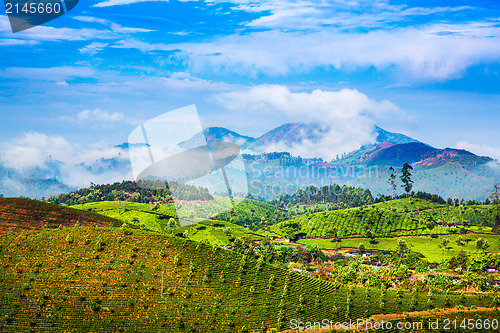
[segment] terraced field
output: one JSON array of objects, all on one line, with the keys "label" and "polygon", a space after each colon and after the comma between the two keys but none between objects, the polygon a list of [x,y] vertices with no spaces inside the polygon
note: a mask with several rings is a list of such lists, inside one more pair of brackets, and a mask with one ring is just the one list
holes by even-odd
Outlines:
[{"label": "terraced field", "polygon": [[[392,251],[396,251],[398,239],[404,239],[409,245],[411,250],[420,253],[430,262],[440,262],[458,254],[462,250],[462,247],[458,246],[455,241],[460,235],[444,235],[437,238],[433,238],[426,236],[415,236],[399,238],[378,238],[376,244],[370,244],[370,239],[366,238],[353,238],[343,239],[339,242],[333,242],[327,239],[302,239],[297,242],[306,245],[317,246],[324,249],[351,248],[358,248],[359,244],[363,243],[367,249],[372,249]],[[473,253],[477,251],[475,243],[478,238],[482,238],[488,241],[490,245],[487,250],[489,252],[500,252],[500,244],[498,235],[479,235],[469,234],[460,236],[463,238],[469,240],[463,247],[464,252]],[[448,238],[450,242],[447,249],[440,248],[440,244],[443,238]]]}]

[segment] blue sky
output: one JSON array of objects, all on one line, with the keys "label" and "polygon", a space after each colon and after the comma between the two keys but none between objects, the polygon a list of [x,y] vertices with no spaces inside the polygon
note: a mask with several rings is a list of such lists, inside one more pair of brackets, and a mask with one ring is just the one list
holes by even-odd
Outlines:
[{"label": "blue sky", "polygon": [[[258,135],[289,121],[319,121],[335,126],[339,137],[332,140],[331,152],[336,153],[353,149],[371,139],[365,134],[374,123],[390,131],[404,133],[437,147],[457,147],[500,158],[500,138],[498,108],[500,96],[500,6],[497,1],[388,1],[308,0],[160,1],[114,0],[82,1],[67,14],[42,26],[12,34],[6,15],[0,16],[0,143],[0,159],[4,162],[19,152],[28,152],[37,157],[12,166],[34,165],[50,155],[71,163],[109,153],[103,147],[125,142],[131,130],[141,122],[167,111],[195,103],[205,126],[224,126],[245,135]],[[90,148],[81,156],[78,152],[82,147],[97,147],[95,151]]]}]

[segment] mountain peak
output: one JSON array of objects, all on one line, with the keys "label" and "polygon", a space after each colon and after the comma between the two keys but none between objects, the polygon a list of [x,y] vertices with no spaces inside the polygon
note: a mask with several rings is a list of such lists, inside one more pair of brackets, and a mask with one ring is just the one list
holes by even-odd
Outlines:
[{"label": "mountain peak", "polygon": [[406,143],[419,142],[419,141],[405,135],[398,133],[389,132],[375,125],[375,130],[377,134],[377,140],[376,138],[377,143],[381,143],[386,142],[396,144]]},{"label": "mountain peak", "polygon": [[183,148],[188,149],[194,148],[205,145],[206,143],[221,142],[230,142],[238,144],[240,146],[244,146],[254,141],[255,139],[251,137],[241,135],[235,132],[225,128],[221,127],[207,127],[203,132],[199,132],[190,139],[186,141],[179,143],[179,146]]}]

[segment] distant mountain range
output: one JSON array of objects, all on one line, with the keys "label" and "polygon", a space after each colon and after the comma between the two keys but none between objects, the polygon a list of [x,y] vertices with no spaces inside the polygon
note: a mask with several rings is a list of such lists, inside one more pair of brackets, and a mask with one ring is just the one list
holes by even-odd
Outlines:
[{"label": "distant mountain range", "polygon": [[[245,153],[244,157],[252,195],[272,199],[282,192],[270,191],[272,187],[294,192],[299,187],[311,185],[321,186],[334,183],[369,188],[375,196],[378,193],[389,194],[387,183],[388,170],[391,165],[397,170],[406,162],[411,163],[414,169],[415,190],[421,190],[447,197],[483,199],[489,195],[491,187],[500,180],[500,167],[490,157],[478,156],[465,150],[449,148],[436,148],[403,134],[390,132],[376,126],[373,130],[375,142],[363,146],[356,150],[331,161],[326,161],[320,158],[301,158],[292,154],[285,149],[305,142],[322,144],[322,138],[329,131],[318,124],[288,123],[271,130],[257,138],[246,136],[222,127],[211,127],[195,135],[190,139],[179,144],[186,149],[196,148],[208,142],[232,142],[238,144]],[[70,166],[59,161],[49,160],[39,167],[21,171],[0,165],[0,193],[9,196],[22,196],[37,197],[55,195],[76,189],[63,181],[69,177],[76,177],[97,183],[107,182],[111,183],[120,179],[131,179],[131,167],[127,157],[127,150],[139,145],[125,143],[114,147],[120,148],[123,152],[115,157],[99,159],[90,164]],[[276,151],[273,147],[280,147],[280,152]]]},{"label": "distant mountain range", "polygon": [[[451,162],[456,162],[466,166],[479,165],[493,161],[488,157],[481,157],[465,150],[454,149],[450,148],[438,149],[403,134],[390,132],[375,125],[374,131],[376,135],[376,140],[373,144],[364,146],[357,150],[348,154],[345,158],[359,164],[400,166],[406,162],[422,168],[431,168]],[[257,138],[242,135],[222,127],[209,127],[203,132],[208,143],[228,141],[238,144],[243,149],[257,153],[267,151],[267,147],[279,145],[281,147],[292,147],[307,141],[320,144],[322,137],[329,131],[316,124],[292,123],[287,123],[271,130]],[[204,144],[204,138],[201,132],[190,139],[179,144],[184,148],[188,149],[197,147]]]},{"label": "distant mountain range", "polygon": [[[197,147],[204,144],[204,135],[208,143],[215,142],[232,142],[237,144],[243,149],[250,149],[256,152],[262,151],[266,151],[266,147],[273,146],[278,144],[282,147],[292,147],[300,144],[307,140],[314,143],[319,143],[321,139],[330,131],[317,124],[291,123],[287,123],[269,131],[257,138],[241,135],[235,132],[222,127],[210,127],[205,129],[203,133],[198,133],[190,139],[179,144],[182,147],[188,149]],[[375,125],[376,143],[388,142],[394,144],[420,142],[412,138],[402,134],[389,132]]]},{"label": "distant mountain range", "polygon": [[[490,157],[478,156],[468,151],[450,148],[436,148],[403,134],[390,132],[377,126],[373,129],[375,138],[375,142],[363,146],[334,160],[326,161],[320,158],[301,158],[288,153],[285,147],[293,147],[305,142],[322,144],[322,137],[329,132],[320,125],[299,123],[288,123],[271,130],[257,138],[242,135],[224,128],[216,127],[207,128],[204,133],[208,142],[228,141],[239,144],[246,153],[245,157],[251,193],[267,198],[275,198],[275,188],[286,188],[290,190],[311,185],[319,186],[334,183],[369,188],[375,196],[377,193],[390,194],[387,179],[390,166],[394,167],[397,173],[405,162],[412,164],[414,170],[415,190],[439,194],[444,197],[458,197],[484,200],[489,194],[493,185],[500,177],[497,168],[491,168],[489,162],[494,161]],[[181,144],[185,148],[194,148],[204,143],[202,132]],[[273,147],[280,147],[281,152],[274,152]]]}]

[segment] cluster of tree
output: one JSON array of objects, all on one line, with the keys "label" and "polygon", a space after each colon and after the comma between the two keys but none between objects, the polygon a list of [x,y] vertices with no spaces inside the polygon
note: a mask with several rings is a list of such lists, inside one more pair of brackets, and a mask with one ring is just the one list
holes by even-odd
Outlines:
[{"label": "cluster of tree", "polygon": [[279,165],[282,167],[288,167],[310,165],[319,162],[324,162],[323,158],[303,158],[300,156],[294,156],[288,152],[274,152],[270,153],[264,153],[255,155],[243,154],[243,157],[246,162],[266,162],[270,161],[279,160]]},{"label": "cluster of tree", "polygon": [[480,250],[476,252],[469,254],[462,250],[457,255],[452,257],[448,260],[447,264],[450,269],[461,268],[463,271],[480,272],[484,271],[486,267],[491,266],[496,267],[500,267],[500,255],[496,253],[486,253]]},{"label": "cluster of tree", "polygon": [[263,242],[263,243],[252,248],[253,253],[263,258],[263,260],[269,263],[276,263],[287,264],[291,262],[297,262],[305,264],[313,262],[322,262],[327,259],[326,255],[317,247],[313,246],[291,248],[293,247],[278,246],[272,245],[268,242]]},{"label": "cluster of tree", "polygon": [[298,263],[308,264],[312,262],[323,262],[329,258],[316,246],[298,247],[277,246],[272,244],[266,239],[259,244],[254,243],[246,240],[241,237],[236,237],[230,244],[233,251],[251,256],[257,258],[261,258],[266,262],[273,264],[284,265],[294,262],[300,262]]},{"label": "cluster of tree", "polygon": [[245,199],[234,208],[231,209],[214,217],[214,219],[230,222],[250,229],[254,231],[283,221],[291,218],[290,212],[266,203],[253,200]]},{"label": "cluster of tree", "polygon": [[351,207],[355,207],[373,203],[373,198],[370,190],[366,189],[352,187],[344,185],[340,186],[335,184],[321,187],[309,186],[304,189],[300,189],[293,193],[284,195],[277,199],[270,202],[270,203],[282,208],[285,208],[297,205],[323,204],[328,203],[337,204],[337,206]]},{"label": "cluster of tree", "polygon": [[140,182],[128,181],[124,181],[119,183],[97,185],[92,183],[90,188],[85,188],[69,193],[56,196],[52,196],[46,201],[56,204],[64,204],[68,205],[83,204],[89,202],[112,201],[126,201],[142,203],[151,203],[156,202],[169,203],[173,202],[171,188],[175,196],[175,200],[198,201],[209,201],[214,199],[207,189],[175,182],[155,181],[144,181]]}]

